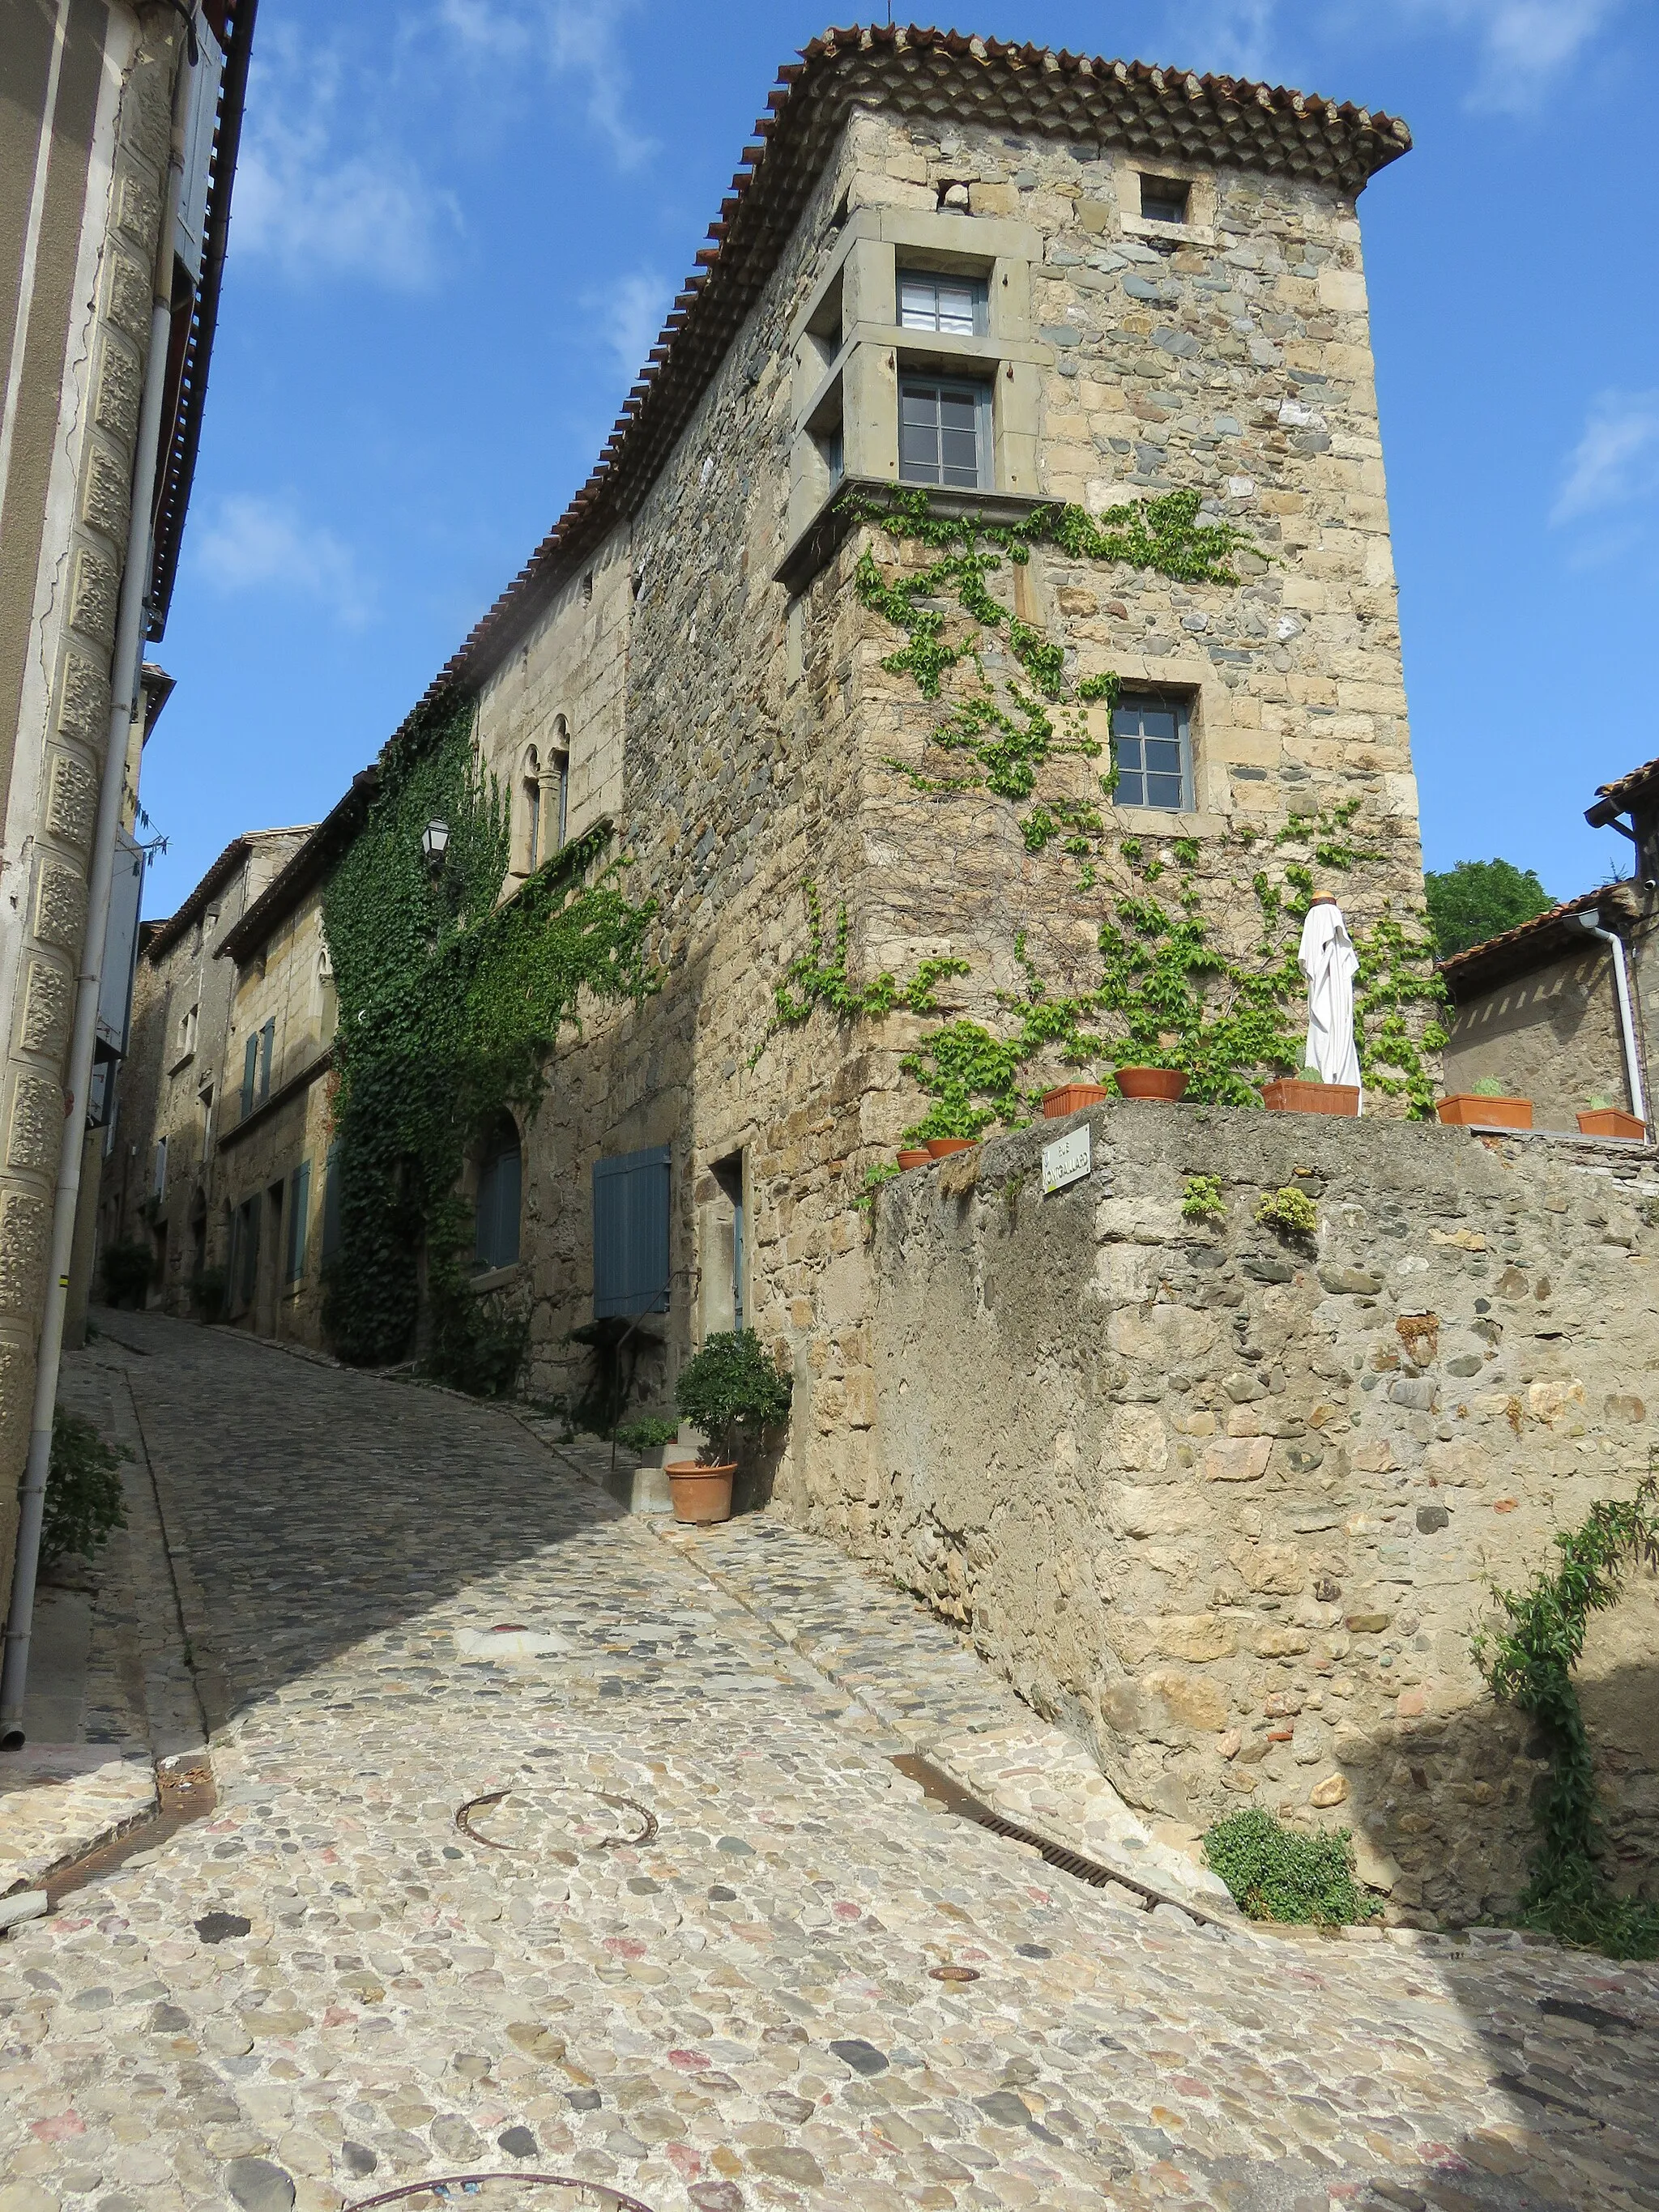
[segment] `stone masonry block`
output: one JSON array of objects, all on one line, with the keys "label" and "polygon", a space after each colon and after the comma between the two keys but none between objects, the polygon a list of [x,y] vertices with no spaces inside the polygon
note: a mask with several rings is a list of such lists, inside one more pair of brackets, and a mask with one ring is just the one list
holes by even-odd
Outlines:
[{"label": "stone masonry block", "polygon": [[16,1169],[49,1173],[57,1160],[64,1117],[62,1094],[52,1083],[27,1072],[19,1073],[14,1090],[6,1151],[7,1165]]},{"label": "stone masonry block", "polygon": [[118,545],[125,543],[130,506],[130,487],[127,474],[113,455],[96,445],[90,452],[82,501],[82,518],[87,526],[105,535]]},{"label": "stone masonry block", "polygon": [[146,270],[127,254],[118,250],[111,255],[106,294],[106,309],[110,320],[142,348],[147,344],[154,289]]},{"label": "stone masonry block", "polygon": [[64,734],[79,738],[90,746],[100,749],[106,739],[112,703],[110,684],[105,672],[87,655],[71,650],[66,656],[61,680],[57,727]]},{"label": "stone masonry block", "polygon": [[101,352],[93,416],[99,427],[119,441],[130,442],[135,434],[142,386],[142,374],[138,362],[119,340],[106,333]]},{"label": "stone masonry block", "polygon": [[153,258],[161,218],[161,200],[151,185],[131,169],[121,176],[118,196],[118,222],[120,228],[136,242],[147,259]]},{"label": "stone masonry block", "polygon": [[[7,1482],[21,1474],[26,1451],[33,1398],[34,1361],[29,1350],[23,1345],[0,1341],[0,1480]],[[9,1528],[9,1522],[0,1519],[0,1532]]]},{"label": "stone masonry block", "polygon": [[47,1259],[52,1207],[48,1200],[34,1193],[14,1188],[0,1197],[0,1311],[33,1316],[38,1308]]},{"label": "stone masonry block", "polygon": [[30,962],[22,1000],[22,1012],[18,1042],[21,1050],[60,1061],[66,1043],[72,1009],[73,980],[69,973],[51,963],[37,958]]},{"label": "stone masonry block", "polygon": [[169,56],[163,49],[145,53],[136,64],[129,78],[122,107],[120,131],[125,148],[143,169],[158,173],[165,159],[170,131]]},{"label": "stone masonry block", "polygon": [[70,600],[70,621],[84,635],[108,645],[112,641],[118,610],[118,574],[113,563],[88,545],[81,547],[76,554]]},{"label": "stone masonry block", "polygon": [[90,771],[70,754],[54,749],[52,754],[46,821],[50,834],[69,844],[84,848],[90,842],[97,803],[97,783]]},{"label": "stone masonry block", "polygon": [[42,859],[38,877],[33,924],[34,933],[43,944],[59,947],[74,957],[79,954],[86,925],[87,884],[77,871],[48,856]]}]

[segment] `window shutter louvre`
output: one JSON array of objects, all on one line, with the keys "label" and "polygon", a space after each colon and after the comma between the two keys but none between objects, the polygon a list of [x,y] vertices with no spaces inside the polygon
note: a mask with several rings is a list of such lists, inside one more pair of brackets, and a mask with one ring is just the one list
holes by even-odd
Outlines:
[{"label": "window shutter louvre", "polygon": [[244,1119],[251,1113],[253,1103],[259,1040],[257,1032],[246,1039],[240,1095],[240,1114]]},{"label": "window shutter louvre", "polygon": [[258,1102],[263,1104],[270,1097],[274,1041],[275,1018],[267,1020],[259,1032],[260,1052]]},{"label": "window shutter louvre", "polygon": [[594,1304],[596,1318],[667,1311],[669,1302],[669,1244],[670,1148],[664,1146],[595,1162],[593,1172]]}]

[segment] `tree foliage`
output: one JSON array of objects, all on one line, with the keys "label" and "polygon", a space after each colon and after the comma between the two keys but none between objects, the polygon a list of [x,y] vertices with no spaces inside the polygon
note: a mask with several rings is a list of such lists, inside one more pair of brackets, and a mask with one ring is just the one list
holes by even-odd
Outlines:
[{"label": "tree foliage", "polygon": [[115,1528],[127,1525],[119,1466],[131,1455],[123,1447],[107,1445],[90,1420],[59,1407],[54,1415],[40,1543],[40,1559],[47,1565],[70,1554],[89,1557]]},{"label": "tree foliage", "polygon": [[704,1456],[714,1464],[735,1455],[739,1441],[787,1419],[792,1398],[792,1377],[770,1358],[753,1328],[710,1333],[699,1350],[681,1370],[676,1383],[676,1404],[684,1419],[703,1431],[709,1441]]},{"label": "tree foliage", "polygon": [[1430,924],[1438,956],[1443,960],[1539,916],[1554,904],[1534,870],[1522,871],[1504,859],[1484,861],[1462,860],[1447,872],[1425,873],[1425,881]]}]

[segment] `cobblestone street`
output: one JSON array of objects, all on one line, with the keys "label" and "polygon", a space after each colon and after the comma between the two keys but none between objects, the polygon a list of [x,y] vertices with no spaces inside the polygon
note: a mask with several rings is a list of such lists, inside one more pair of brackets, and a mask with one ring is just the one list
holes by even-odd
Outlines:
[{"label": "cobblestone street", "polygon": [[1029,1714],[939,1628],[831,1552],[757,1517],[704,1535],[629,1521],[513,1415],[415,1386],[347,1374],[222,1331],[124,1315],[84,1357],[130,1395],[156,1483],[190,1656],[210,1727],[216,1808],[82,1887],[0,1943],[0,2212],[350,2206],[424,2179],[509,2172],[600,2181],[658,2211],[984,2207],[1560,2208],[1659,2206],[1653,2086],[1659,2063],[1659,1972],[1512,1941],[1340,1942],[1200,1924],[1171,1905],[1151,1913],[1051,1869],[1024,1847],[933,1808],[893,1755],[928,1749],[1013,1818],[1144,1867],[1153,1887],[1179,1887],[1179,1865],[1118,1806],[1066,1736]]}]

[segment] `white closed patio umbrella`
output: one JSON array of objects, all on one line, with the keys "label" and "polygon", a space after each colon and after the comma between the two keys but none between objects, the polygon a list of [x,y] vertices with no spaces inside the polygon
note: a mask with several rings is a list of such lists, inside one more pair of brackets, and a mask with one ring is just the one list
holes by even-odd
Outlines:
[{"label": "white closed patio umbrella", "polygon": [[1307,912],[1298,949],[1298,963],[1309,988],[1309,1019],[1304,1051],[1306,1064],[1316,1069],[1324,1082],[1358,1087],[1360,1081],[1353,1019],[1353,985],[1358,962],[1340,909],[1332,894],[1318,894]]}]

